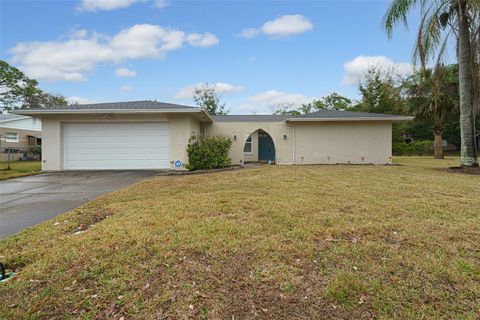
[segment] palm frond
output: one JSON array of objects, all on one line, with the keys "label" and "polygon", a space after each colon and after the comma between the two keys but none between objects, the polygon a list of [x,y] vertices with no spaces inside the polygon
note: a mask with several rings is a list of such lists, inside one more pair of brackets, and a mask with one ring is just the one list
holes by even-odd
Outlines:
[{"label": "palm frond", "polygon": [[446,35],[445,35],[439,50],[438,49],[437,56],[435,66],[435,68],[437,68],[441,67],[441,64],[445,56],[446,51],[448,43],[450,39],[450,35],[451,35],[453,31],[451,29],[447,31]]},{"label": "palm frond", "polygon": [[[413,61],[415,65],[419,58],[423,68],[425,69],[430,59],[435,57],[436,54],[441,53],[442,60],[445,52],[445,38],[448,38],[451,32],[451,29],[445,27],[440,19],[444,12],[448,12],[445,7],[449,4],[448,1],[435,1],[430,4],[430,6],[423,8],[421,22],[418,30],[417,39],[413,52]],[[448,15],[448,19],[452,19],[452,15]],[[447,36],[444,36],[446,32]]]},{"label": "palm frond", "polygon": [[426,0],[394,0],[391,4],[386,13],[382,21],[383,28],[386,30],[388,36],[391,38],[394,26],[401,20],[408,29],[407,17],[408,13],[413,7],[419,3],[424,3]]}]

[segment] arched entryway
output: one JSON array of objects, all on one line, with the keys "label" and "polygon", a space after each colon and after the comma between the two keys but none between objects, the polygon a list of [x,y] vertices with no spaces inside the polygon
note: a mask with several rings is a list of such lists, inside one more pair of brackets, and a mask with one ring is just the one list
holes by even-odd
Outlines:
[{"label": "arched entryway", "polygon": [[244,146],[244,162],[274,162],[276,158],[275,146],[272,137],[265,130],[259,129],[249,135],[246,139]]}]

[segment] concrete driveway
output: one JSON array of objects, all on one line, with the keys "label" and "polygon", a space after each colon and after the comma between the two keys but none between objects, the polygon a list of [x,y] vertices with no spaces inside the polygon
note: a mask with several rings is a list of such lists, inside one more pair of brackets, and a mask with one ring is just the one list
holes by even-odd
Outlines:
[{"label": "concrete driveway", "polygon": [[70,172],[48,173],[0,181],[0,239],[17,232],[25,228],[39,223],[75,208],[105,193],[114,191],[158,174],[158,171],[112,171],[110,172]]}]

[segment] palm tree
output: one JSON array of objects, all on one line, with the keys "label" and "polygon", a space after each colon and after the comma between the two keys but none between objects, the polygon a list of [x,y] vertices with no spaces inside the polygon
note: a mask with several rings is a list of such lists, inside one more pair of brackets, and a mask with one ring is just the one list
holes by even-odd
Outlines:
[{"label": "palm tree", "polygon": [[456,64],[446,67],[441,65],[431,69],[426,69],[416,73],[404,82],[403,86],[405,87],[409,106],[416,119],[433,122],[434,144],[434,159],[444,159],[442,140],[445,119],[454,115],[458,110],[458,73]]},{"label": "palm tree", "polygon": [[459,65],[460,124],[461,132],[461,166],[478,166],[475,130],[475,110],[474,103],[480,102],[476,97],[480,87],[478,81],[478,73],[473,71],[478,64],[477,55],[479,43],[473,41],[477,37],[475,28],[479,28],[475,20],[480,9],[480,0],[393,0],[384,17],[383,25],[390,38],[394,27],[400,20],[407,24],[407,14],[417,6],[420,6],[422,18],[418,31],[414,54],[414,61],[420,60],[423,72],[425,72],[427,63],[430,57],[437,55],[437,62],[441,59],[449,42],[449,38],[453,33],[456,37],[458,65]]}]

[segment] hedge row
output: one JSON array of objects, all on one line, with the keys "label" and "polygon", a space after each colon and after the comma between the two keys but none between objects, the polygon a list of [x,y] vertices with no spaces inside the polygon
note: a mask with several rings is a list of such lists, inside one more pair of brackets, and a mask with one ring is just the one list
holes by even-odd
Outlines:
[{"label": "hedge row", "polygon": [[402,143],[394,143],[392,149],[393,155],[398,156],[407,155],[411,156],[412,155],[422,156],[429,155],[433,155],[433,141],[429,140],[425,140],[423,141],[417,141],[410,143],[400,142]]}]

